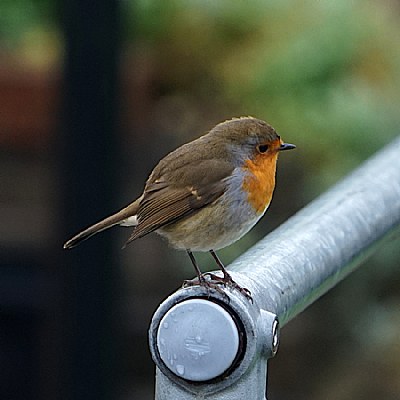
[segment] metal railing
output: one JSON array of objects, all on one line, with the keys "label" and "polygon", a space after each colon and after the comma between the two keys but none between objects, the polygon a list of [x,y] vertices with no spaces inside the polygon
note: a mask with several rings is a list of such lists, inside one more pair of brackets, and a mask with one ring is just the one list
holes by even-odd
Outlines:
[{"label": "metal railing", "polygon": [[237,282],[251,291],[254,302],[249,301],[237,291],[226,288],[223,294],[198,287],[180,289],[166,300],[155,313],[149,331],[150,347],[156,366],[156,400],[224,399],[235,400],[247,398],[254,400],[266,398],[267,360],[277,352],[279,335],[278,320],[280,327],[284,325],[350,273],[388,236],[398,234],[400,225],[400,136],[339,183],[295,215],[231,264],[228,268]]}]

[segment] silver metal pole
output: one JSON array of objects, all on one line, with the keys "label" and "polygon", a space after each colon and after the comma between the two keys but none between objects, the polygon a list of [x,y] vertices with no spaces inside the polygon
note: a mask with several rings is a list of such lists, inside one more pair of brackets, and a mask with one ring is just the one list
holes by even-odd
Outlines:
[{"label": "silver metal pole", "polygon": [[244,254],[229,267],[233,277],[238,283],[251,291],[254,303],[250,302],[236,291],[228,288],[221,293],[194,287],[179,290],[167,299],[155,313],[149,330],[150,348],[157,367],[156,380],[156,400],[205,399],[216,400],[265,399],[266,387],[267,360],[276,353],[278,344],[278,319],[281,327],[355,269],[376,247],[385,238],[400,232],[400,136],[338,184],[302,210]]}]

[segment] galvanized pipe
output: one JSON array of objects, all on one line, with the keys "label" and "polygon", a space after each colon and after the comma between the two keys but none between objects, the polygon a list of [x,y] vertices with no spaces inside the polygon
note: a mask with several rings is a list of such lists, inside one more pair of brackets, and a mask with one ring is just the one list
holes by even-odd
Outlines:
[{"label": "galvanized pipe", "polygon": [[[376,247],[385,238],[399,233],[400,221],[400,136],[347,177],[294,216],[244,254],[228,268],[237,282],[251,291],[254,302],[250,302],[236,290],[227,288],[221,293],[194,287],[179,290],[167,299],[155,313],[149,332],[151,352],[157,367],[156,382],[156,400],[183,399],[237,400],[245,398],[264,400],[266,391],[267,360],[276,353],[278,341],[278,319],[282,326],[335,285],[357,267]],[[213,316],[209,318],[202,308],[208,302],[213,304],[210,308]],[[206,370],[198,369],[198,358]],[[228,346],[218,340],[226,337]],[[197,359],[193,361],[193,353]]]}]

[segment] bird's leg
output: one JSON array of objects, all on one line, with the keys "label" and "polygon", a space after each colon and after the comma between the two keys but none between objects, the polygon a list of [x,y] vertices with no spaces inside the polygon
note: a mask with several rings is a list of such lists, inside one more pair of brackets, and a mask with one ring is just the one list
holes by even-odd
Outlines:
[{"label": "bird's leg", "polygon": [[197,278],[192,280],[185,280],[183,283],[183,287],[193,286],[195,285],[199,285],[204,287],[207,288],[208,294],[209,296],[209,292],[210,288],[212,288],[216,290],[222,294],[226,294],[218,287],[218,282],[207,280],[205,279],[204,275],[201,271],[191,250],[187,249],[186,251],[189,256],[194,267],[197,275]]},{"label": "bird's leg", "polygon": [[210,276],[213,281],[217,281],[221,282],[224,286],[229,285],[238,290],[246,297],[250,300],[252,301],[251,292],[246,288],[241,287],[240,285],[236,283],[226,269],[222,262],[217,255],[214,250],[210,250],[210,252],[212,256],[221,270],[223,274],[222,278],[214,274],[208,273],[206,274]]},{"label": "bird's leg", "polygon": [[[223,294],[225,294],[218,285],[222,285],[221,284],[225,286],[228,285],[235,289],[236,289],[252,302],[251,292],[247,289],[242,287],[236,283],[226,269],[221,261],[213,250],[210,250],[210,252],[219,267],[223,273],[223,277],[221,277],[209,272],[204,274],[201,271],[191,250],[187,249],[187,252],[195,269],[198,278],[191,280],[185,280],[183,283],[183,287],[198,285],[205,287],[209,290],[210,288],[214,289]],[[205,277],[206,276],[210,277],[210,280],[206,280]]]},{"label": "bird's leg", "polygon": [[[189,256],[194,267],[198,278],[199,284],[201,284],[205,282],[205,279],[199,267],[193,254],[191,250],[187,249],[187,253]],[[186,284],[189,281],[185,281]]]},{"label": "bird's leg", "polygon": [[211,279],[219,280],[226,285],[228,283],[234,282],[231,276],[226,269],[222,262],[217,255],[214,250],[210,250],[210,253],[223,273],[223,278],[221,278],[213,274],[208,274],[213,278]]}]

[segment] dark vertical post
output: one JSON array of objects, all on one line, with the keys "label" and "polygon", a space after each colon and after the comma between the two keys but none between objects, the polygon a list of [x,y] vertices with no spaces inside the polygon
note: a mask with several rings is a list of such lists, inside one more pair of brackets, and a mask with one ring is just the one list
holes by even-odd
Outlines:
[{"label": "dark vertical post", "polygon": [[[114,206],[117,140],[117,68],[119,31],[118,0],[103,0],[95,2],[86,0],[70,0],[64,3],[63,16],[66,46],[64,91],[63,154],[65,233],[69,235],[111,212]],[[102,235],[95,240],[63,254],[67,266],[65,276],[65,304],[64,359],[66,389],[65,398],[77,400],[104,399],[114,398],[113,391],[115,372],[115,355],[116,345],[114,313],[118,267],[109,235]]]}]

